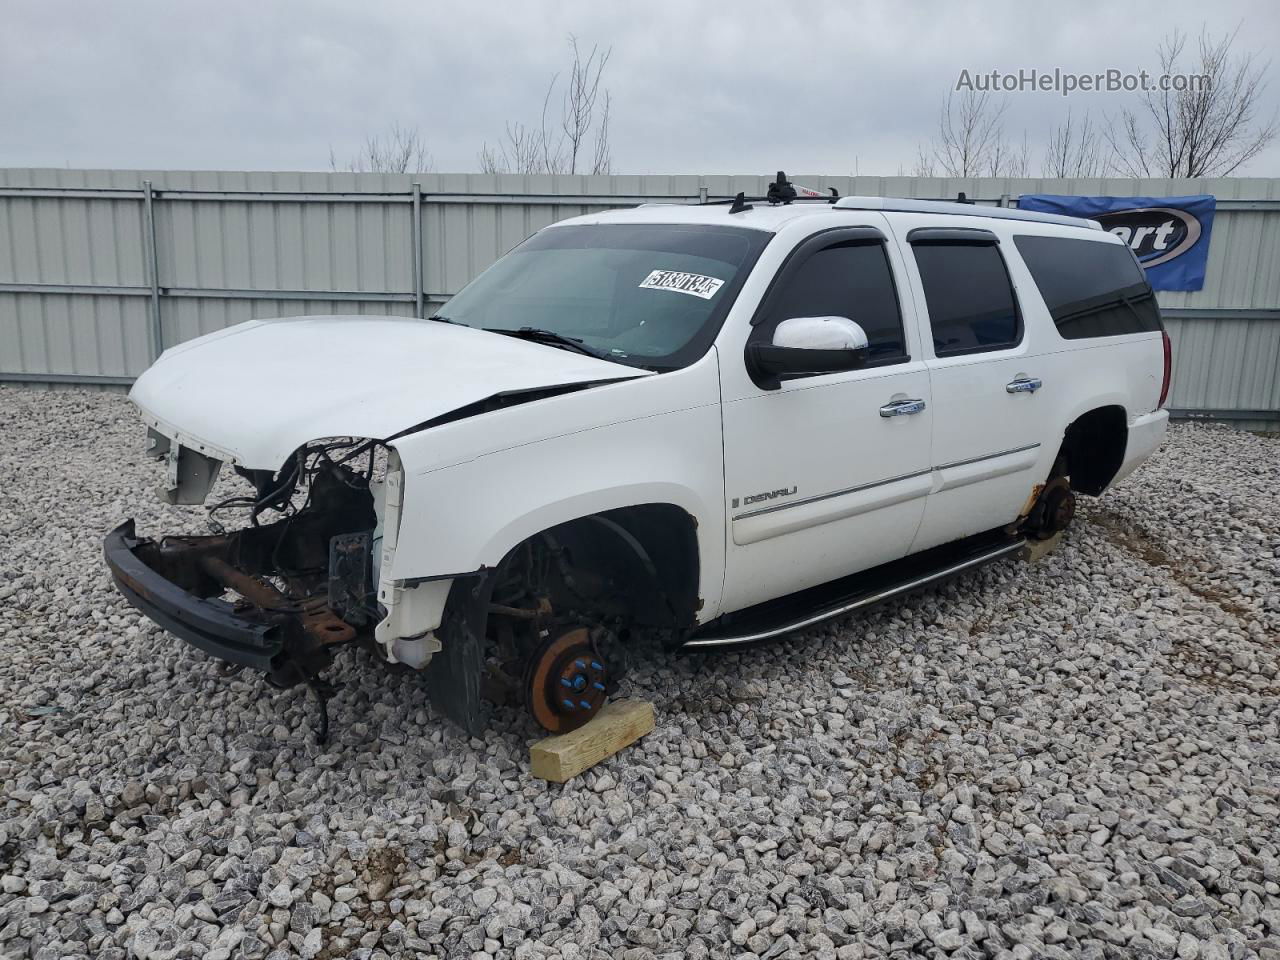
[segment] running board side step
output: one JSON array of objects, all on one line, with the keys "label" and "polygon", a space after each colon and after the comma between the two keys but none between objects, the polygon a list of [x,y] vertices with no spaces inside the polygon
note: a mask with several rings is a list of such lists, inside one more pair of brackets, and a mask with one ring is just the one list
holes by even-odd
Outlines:
[{"label": "running board side step", "polygon": [[1022,536],[1011,538],[997,532],[938,547],[855,575],[720,617],[695,631],[677,648],[683,651],[729,647],[750,644],[778,637],[931,586],[989,563],[1017,554],[1027,543]]}]

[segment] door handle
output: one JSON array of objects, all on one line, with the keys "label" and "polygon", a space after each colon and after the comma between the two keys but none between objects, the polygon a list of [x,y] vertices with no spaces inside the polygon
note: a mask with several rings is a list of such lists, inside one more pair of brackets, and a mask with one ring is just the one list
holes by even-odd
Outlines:
[{"label": "door handle", "polygon": [[1024,393],[1033,393],[1042,387],[1042,381],[1038,378],[1021,377],[1006,384],[1005,388],[1007,393],[1011,394]]},{"label": "door handle", "polygon": [[882,418],[916,414],[926,409],[926,402],[921,399],[906,399],[891,402],[879,408],[879,413]]}]

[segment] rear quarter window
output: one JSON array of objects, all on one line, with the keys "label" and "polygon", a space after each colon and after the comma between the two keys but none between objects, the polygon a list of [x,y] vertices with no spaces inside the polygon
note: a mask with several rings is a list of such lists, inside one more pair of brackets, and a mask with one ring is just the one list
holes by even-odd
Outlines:
[{"label": "rear quarter window", "polygon": [[1158,305],[1142,270],[1126,246],[1092,240],[1050,236],[1016,235],[1014,242],[1040,292],[1060,335],[1066,339],[1085,339],[1161,330]]}]

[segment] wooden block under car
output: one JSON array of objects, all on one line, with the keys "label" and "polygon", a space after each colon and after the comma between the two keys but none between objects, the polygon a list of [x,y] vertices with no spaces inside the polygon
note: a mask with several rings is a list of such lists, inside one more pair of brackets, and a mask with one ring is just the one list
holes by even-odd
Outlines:
[{"label": "wooden block under car", "polygon": [[554,782],[564,782],[617,753],[654,729],[656,716],[651,702],[632,699],[620,699],[605,704],[597,715],[581,727],[569,733],[549,737],[533,745],[530,750],[531,772],[535,777]]},{"label": "wooden block under car", "polygon": [[1045,540],[1028,539],[1021,553],[1023,559],[1030,563],[1038,561],[1051,552],[1058,546],[1063,538],[1064,531],[1059,531],[1051,537]]}]

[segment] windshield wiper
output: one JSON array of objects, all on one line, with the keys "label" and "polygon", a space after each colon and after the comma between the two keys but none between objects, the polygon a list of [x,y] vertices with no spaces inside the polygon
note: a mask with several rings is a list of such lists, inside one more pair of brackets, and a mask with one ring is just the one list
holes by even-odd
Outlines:
[{"label": "windshield wiper", "polygon": [[454,320],[446,316],[438,314],[436,314],[426,318],[427,320],[432,321],[440,322],[448,324],[460,325],[459,321]]},{"label": "windshield wiper", "polygon": [[491,328],[484,328],[486,332],[501,334],[574,351],[598,359],[613,360],[608,354],[587,346],[581,339],[567,336],[548,329],[525,326],[517,329]]}]

